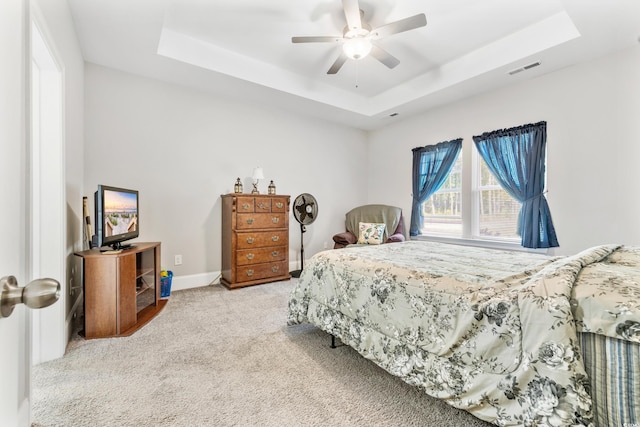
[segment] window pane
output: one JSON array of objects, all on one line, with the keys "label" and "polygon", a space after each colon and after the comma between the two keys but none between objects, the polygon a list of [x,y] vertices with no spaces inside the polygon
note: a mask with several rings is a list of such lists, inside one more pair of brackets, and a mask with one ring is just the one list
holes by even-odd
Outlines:
[{"label": "window pane", "polygon": [[485,238],[506,239],[518,239],[517,230],[517,224],[518,216],[521,204],[502,189],[493,175],[489,170],[484,160],[480,159],[480,171],[481,175],[480,180],[481,184],[479,188],[479,232],[480,236]]},{"label": "window pane", "polygon": [[422,211],[424,219],[422,233],[429,234],[445,235],[458,237],[462,235],[461,195],[462,177],[462,157],[460,154],[447,179],[439,190],[422,204]]}]

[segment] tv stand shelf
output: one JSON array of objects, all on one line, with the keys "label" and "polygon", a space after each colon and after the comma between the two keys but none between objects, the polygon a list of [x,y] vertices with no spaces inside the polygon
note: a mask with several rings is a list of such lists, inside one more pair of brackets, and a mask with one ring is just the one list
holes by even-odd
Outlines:
[{"label": "tv stand shelf", "polygon": [[100,252],[99,248],[74,253],[83,259],[84,312],[84,338],[96,338],[126,336],[131,335],[155,317],[166,306],[167,300],[160,299],[160,242],[138,243],[130,248],[115,252]]}]

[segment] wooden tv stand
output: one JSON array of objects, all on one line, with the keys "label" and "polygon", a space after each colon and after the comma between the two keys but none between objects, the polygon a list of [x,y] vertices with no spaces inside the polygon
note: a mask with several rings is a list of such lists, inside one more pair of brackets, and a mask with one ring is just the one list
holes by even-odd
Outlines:
[{"label": "wooden tv stand", "polygon": [[133,242],[133,247],[119,251],[101,252],[97,249],[87,250],[74,253],[83,260],[84,312],[84,338],[97,338],[127,336],[134,333],[157,315],[167,303],[167,299],[160,299],[160,242],[143,243]]}]

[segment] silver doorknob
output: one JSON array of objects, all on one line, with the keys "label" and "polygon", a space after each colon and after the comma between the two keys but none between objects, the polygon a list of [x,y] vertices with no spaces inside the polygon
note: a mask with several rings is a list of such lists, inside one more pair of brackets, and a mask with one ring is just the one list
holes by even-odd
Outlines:
[{"label": "silver doorknob", "polygon": [[13,311],[15,305],[22,303],[33,309],[48,307],[54,303],[59,299],[61,287],[59,282],[50,278],[37,279],[32,281],[24,287],[19,287],[15,276],[5,276],[0,279],[0,288],[1,292],[0,299],[0,317],[9,317]]}]

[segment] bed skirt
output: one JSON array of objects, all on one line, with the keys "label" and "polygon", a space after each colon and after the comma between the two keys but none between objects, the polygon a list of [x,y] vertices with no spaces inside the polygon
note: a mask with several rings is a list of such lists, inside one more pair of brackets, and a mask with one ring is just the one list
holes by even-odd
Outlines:
[{"label": "bed skirt", "polygon": [[591,383],[591,394],[593,402],[594,421],[598,427],[614,426],[627,427],[640,427],[640,345],[610,337],[588,333],[578,333],[586,370]]}]

